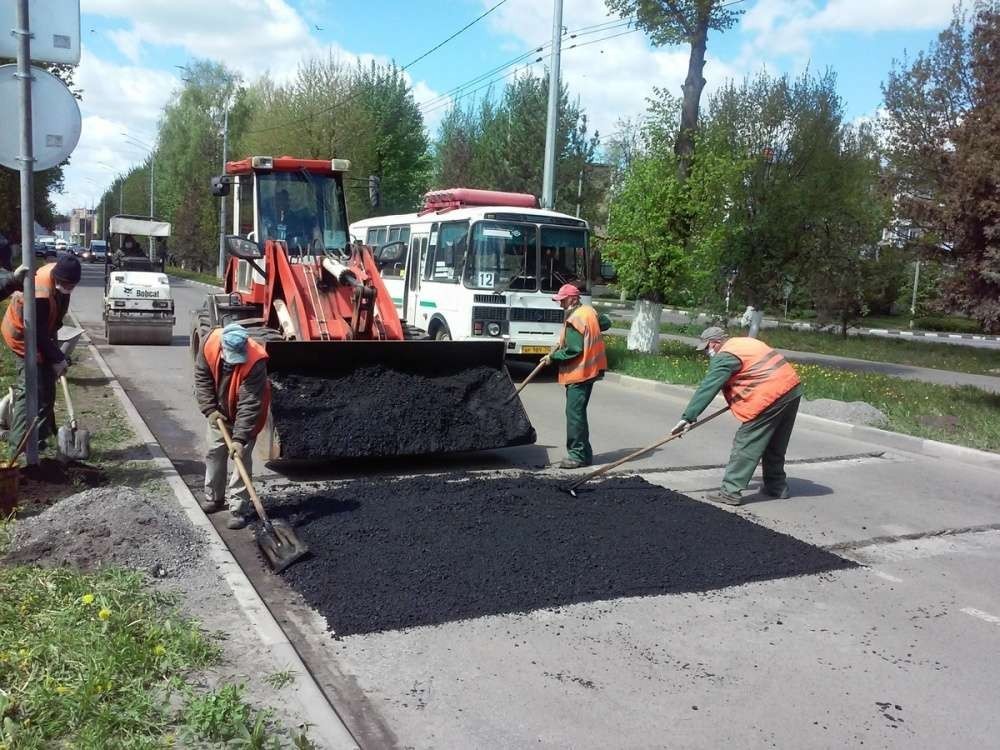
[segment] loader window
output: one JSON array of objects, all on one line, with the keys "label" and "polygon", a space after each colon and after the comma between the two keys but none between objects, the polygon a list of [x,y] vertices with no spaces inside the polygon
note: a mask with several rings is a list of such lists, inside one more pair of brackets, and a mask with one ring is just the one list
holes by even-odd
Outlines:
[{"label": "loader window", "polygon": [[340,177],[334,174],[314,174],[304,171],[258,173],[259,209],[263,239],[276,239],[286,242],[290,252],[306,253],[343,250],[348,244],[345,202]]}]

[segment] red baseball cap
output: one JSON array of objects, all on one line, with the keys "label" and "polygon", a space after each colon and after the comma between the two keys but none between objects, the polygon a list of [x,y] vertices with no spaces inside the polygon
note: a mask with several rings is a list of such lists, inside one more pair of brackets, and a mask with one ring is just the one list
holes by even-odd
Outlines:
[{"label": "red baseball cap", "polygon": [[581,296],[581,291],[574,284],[568,283],[562,286],[557,293],[551,299],[555,301],[561,301],[568,298]]}]

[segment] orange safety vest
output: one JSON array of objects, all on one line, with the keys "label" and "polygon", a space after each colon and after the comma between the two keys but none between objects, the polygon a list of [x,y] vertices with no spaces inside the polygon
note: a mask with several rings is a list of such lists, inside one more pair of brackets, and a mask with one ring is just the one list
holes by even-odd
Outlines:
[{"label": "orange safety vest", "polygon": [[800,380],[795,370],[781,354],[757,339],[746,337],[735,337],[727,340],[719,350],[737,357],[741,363],[740,369],[730,377],[723,388],[723,394],[730,406],[733,414],[742,422],[750,421],[799,384]]},{"label": "orange safety vest", "polygon": [[[24,311],[23,292],[14,292],[0,327],[0,331],[6,344],[15,354],[23,359],[26,354],[23,309]],[[55,337],[60,326],[59,306],[52,297],[55,285],[53,274],[56,264],[49,263],[38,270],[35,276],[35,299],[49,299],[48,309],[49,311],[46,331],[50,337]],[[40,351],[36,360],[40,363],[44,360]]]},{"label": "orange safety vest", "polygon": [[581,305],[572,311],[566,320],[559,341],[559,348],[564,347],[567,327],[571,326],[583,336],[583,350],[581,355],[571,360],[560,363],[558,382],[564,385],[590,381],[600,376],[608,368],[604,342],[601,333],[598,315],[592,307]]},{"label": "orange safety vest", "polygon": [[[239,392],[244,381],[257,363],[268,358],[265,347],[252,339],[247,340],[247,362],[234,365],[230,379],[226,407],[230,420],[235,421],[238,406]],[[204,344],[204,355],[216,385],[220,382],[220,372],[222,360],[222,329],[217,328],[210,333]],[[253,431],[254,436],[260,433],[266,422],[271,397],[270,382],[266,381],[262,401],[262,409]]]}]

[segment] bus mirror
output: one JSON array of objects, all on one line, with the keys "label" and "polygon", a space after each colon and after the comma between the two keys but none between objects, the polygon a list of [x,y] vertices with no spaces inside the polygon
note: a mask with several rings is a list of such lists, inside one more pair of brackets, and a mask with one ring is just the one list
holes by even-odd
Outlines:
[{"label": "bus mirror", "polygon": [[219,176],[213,176],[211,182],[211,191],[213,196],[218,197],[224,197],[229,195],[230,189],[231,178],[225,175],[221,175]]},{"label": "bus mirror", "polygon": [[368,179],[369,185],[369,194],[370,204],[372,208],[379,208],[381,203],[380,178],[375,175],[370,175]]},{"label": "bus mirror", "polygon": [[259,244],[251,240],[234,235],[230,235],[225,237],[225,246],[228,254],[242,260],[255,260],[264,257]]},{"label": "bus mirror", "polygon": [[381,265],[386,265],[398,263],[404,259],[407,245],[401,241],[395,241],[382,246],[376,253],[376,260]]}]

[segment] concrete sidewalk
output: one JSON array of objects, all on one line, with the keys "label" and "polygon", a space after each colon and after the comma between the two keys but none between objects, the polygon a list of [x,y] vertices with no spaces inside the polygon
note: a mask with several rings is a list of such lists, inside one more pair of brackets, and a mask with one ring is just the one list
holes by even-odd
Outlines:
[{"label": "concrete sidewalk", "polygon": [[[873,361],[809,352],[802,352],[779,349],[779,351],[791,360],[798,363],[819,365],[863,373],[877,373],[905,379],[949,386],[970,385],[992,393],[1000,394],[1000,378],[996,377]],[[671,334],[660,334],[660,341],[671,340],[693,345],[697,344],[698,338]],[[628,335],[628,329],[612,328],[609,333],[624,337]]]}]

